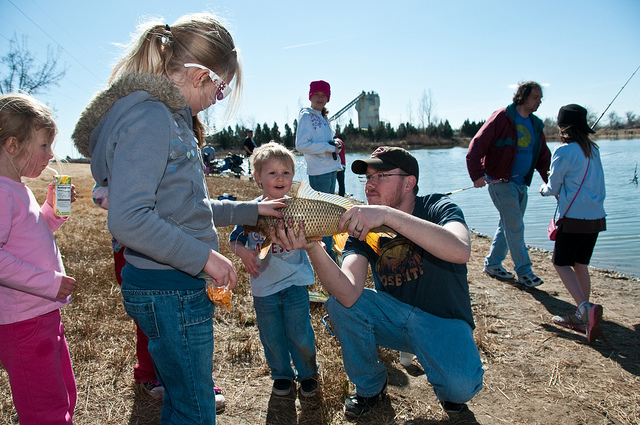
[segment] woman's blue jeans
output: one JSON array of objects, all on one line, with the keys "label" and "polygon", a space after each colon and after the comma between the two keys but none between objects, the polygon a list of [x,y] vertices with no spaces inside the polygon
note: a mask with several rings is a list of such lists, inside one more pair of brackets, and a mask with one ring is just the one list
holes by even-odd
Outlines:
[{"label": "woman's blue jeans", "polygon": [[[277,293],[264,297],[254,297],[254,305],[260,337],[271,374],[272,379],[283,379],[303,381],[315,375],[317,371],[315,336],[310,320],[309,308],[310,304],[307,286],[291,286]],[[295,367],[295,373],[291,366],[292,360]]]},{"label": "woman's blue jeans", "polygon": [[148,348],[154,362],[158,379],[165,389],[161,418],[162,424],[215,424],[215,398],[212,375],[213,367],[213,321],[214,305],[208,297],[205,289],[187,290],[151,290],[137,287],[125,280],[122,285],[123,304],[128,315],[136,321],[149,340]]},{"label": "woman's blue jeans", "polygon": [[528,187],[511,182],[497,182],[489,184],[488,190],[492,200],[500,215],[500,220],[491,246],[489,255],[485,258],[485,266],[489,268],[500,266],[510,251],[514,266],[515,272],[520,276],[530,273],[532,265],[524,238],[524,216],[528,199]]},{"label": "woman's blue jeans", "polygon": [[386,366],[378,361],[377,345],[400,351],[411,352],[416,355],[439,400],[465,404],[481,389],[483,373],[482,365],[471,327],[466,321],[459,319],[444,319],[425,312],[421,309],[402,302],[387,293],[366,288],[353,306],[346,308],[332,296],[325,303],[331,322],[331,328],[340,341],[345,370],[349,378],[355,385],[357,394],[364,397],[372,397],[380,392],[387,378]]}]

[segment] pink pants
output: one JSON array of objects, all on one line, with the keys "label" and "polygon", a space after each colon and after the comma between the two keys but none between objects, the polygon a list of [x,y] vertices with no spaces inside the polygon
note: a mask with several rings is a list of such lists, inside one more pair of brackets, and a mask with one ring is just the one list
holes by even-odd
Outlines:
[{"label": "pink pants", "polygon": [[8,372],[14,405],[21,425],[47,425],[72,424],[72,418],[77,399],[77,390],[69,352],[64,335],[64,330],[59,309],[40,316],[15,323],[0,326],[0,362]]}]

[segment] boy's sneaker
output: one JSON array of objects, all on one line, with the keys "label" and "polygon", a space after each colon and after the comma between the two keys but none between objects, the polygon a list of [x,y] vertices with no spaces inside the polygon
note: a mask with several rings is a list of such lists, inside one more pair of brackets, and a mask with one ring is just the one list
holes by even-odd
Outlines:
[{"label": "boy's sneaker", "polygon": [[226,405],[226,401],[224,396],[222,393],[221,389],[214,385],[215,400],[216,414],[222,413],[225,409]]},{"label": "boy's sneaker", "polygon": [[345,416],[353,418],[358,418],[369,414],[376,405],[384,400],[386,396],[387,383],[386,381],[381,391],[377,395],[370,397],[363,397],[355,393],[345,400],[344,407]]},{"label": "boy's sneaker", "polygon": [[495,278],[502,281],[508,281],[512,280],[515,276],[514,274],[508,271],[500,265],[493,267],[484,266],[483,272],[491,277]]},{"label": "boy's sneaker", "polygon": [[304,379],[300,384],[300,394],[304,397],[313,397],[316,395],[318,387],[318,383],[316,379],[312,378]]},{"label": "boy's sneaker", "polygon": [[290,394],[292,385],[292,381],[285,379],[276,379],[273,383],[272,392],[274,395],[281,396],[286,396]]},{"label": "boy's sneaker", "polygon": [[163,386],[157,380],[153,380],[153,381],[142,383],[140,385],[144,393],[150,397],[154,399],[162,399],[164,395],[165,391]]}]

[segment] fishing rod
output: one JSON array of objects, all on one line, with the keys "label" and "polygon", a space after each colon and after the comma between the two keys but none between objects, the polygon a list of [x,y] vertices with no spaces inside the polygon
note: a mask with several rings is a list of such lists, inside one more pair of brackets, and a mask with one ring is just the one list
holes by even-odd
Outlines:
[{"label": "fishing rod", "polygon": [[619,91],[613,99],[605,109],[600,116],[592,126],[591,128],[594,129],[598,123],[618,96],[637,72],[640,68],[640,65],[633,73]]},{"label": "fishing rod", "polygon": [[[460,189],[454,190],[455,191],[446,192],[444,195],[448,196],[452,194],[464,191],[475,188],[475,186],[471,186]],[[499,182],[505,182],[509,180],[502,178],[501,179],[497,179],[490,181],[489,181],[485,184],[489,184]],[[518,176],[514,176],[512,177],[516,177]]]}]

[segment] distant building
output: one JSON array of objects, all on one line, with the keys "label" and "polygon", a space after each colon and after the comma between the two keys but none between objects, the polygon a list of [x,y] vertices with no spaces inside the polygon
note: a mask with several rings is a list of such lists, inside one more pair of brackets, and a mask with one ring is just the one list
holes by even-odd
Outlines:
[{"label": "distant building", "polygon": [[363,93],[359,98],[355,106],[358,113],[358,122],[360,128],[366,129],[370,126],[375,130],[378,126],[380,121],[379,117],[380,99],[377,93],[373,92]]}]

